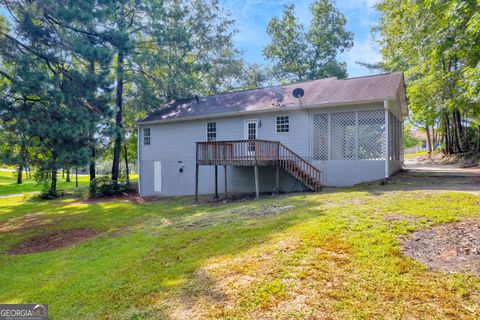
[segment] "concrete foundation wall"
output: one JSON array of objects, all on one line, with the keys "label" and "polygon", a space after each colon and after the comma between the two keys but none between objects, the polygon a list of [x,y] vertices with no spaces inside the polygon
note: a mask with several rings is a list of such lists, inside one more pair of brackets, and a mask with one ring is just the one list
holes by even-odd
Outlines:
[{"label": "concrete foundation wall", "polygon": [[313,162],[322,172],[322,183],[328,186],[337,186],[335,187],[351,186],[362,182],[375,181],[373,180],[383,179],[385,175],[385,160],[357,160],[355,161],[317,161]]}]

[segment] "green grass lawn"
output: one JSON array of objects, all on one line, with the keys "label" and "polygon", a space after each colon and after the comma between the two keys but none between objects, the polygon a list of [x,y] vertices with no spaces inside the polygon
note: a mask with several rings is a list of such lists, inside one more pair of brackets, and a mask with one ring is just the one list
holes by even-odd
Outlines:
[{"label": "green grass lawn", "polygon": [[406,159],[410,159],[415,158],[421,156],[427,156],[428,154],[428,152],[426,151],[418,151],[415,153],[405,154],[404,157]]},{"label": "green grass lawn", "polygon": [[21,255],[0,254],[0,303],[49,303],[50,319],[192,319],[213,318],[236,319],[445,319],[475,319],[480,317],[480,282],[477,277],[464,274],[450,275],[431,270],[401,254],[399,239],[413,231],[440,223],[479,217],[480,197],[474,194],[415,190],[402,191],[405,181],[394,181],[392,185],[384,186],[374,184],[313,194],[301,194],[222,204],[193,204],[191,197],[136,204],[123,200],[88,202],[71,199],[39,202],[23,196],[0,199],[0,253],[24,240],[49,231],[77,228],[91,228],[102,231],[100,235],[83,243],[55,251]]},{"label": "green grass lawn", "polygon": [[[37,183],[31,178],[26,178],[24,174],[24,181],[20,185],[16,183],[16,172],[0,171],[0,196],[4,195],[15,194],[20,194],[32,192],[37,192],[42,190],[43,186]],[[75,188],[75,176],[71,174],[71,182],[65,182],[65,179],[62,179],[60,174],[58,182],[58,189],[68,189]],[[79,175],[79,186],[82,187],[88,186],[89,182],[89,177],[84,175]]]},{"label": "green grass lawn", "polygon": [[[3,196],[13,194],[21,194],[33,192],[39,192],[44,188],[42,184],[38,184],[31,178],[27,178],[24,174],[24,179],[22,184],[16,184],[16,173],[7,171],[0,171],[0,196]],[[75,188],[75,176],[73,173],[71,176],[71,182],[66,182],[64,177],[63,179],[59,174],[58,181],[58,190],[66,190]],[[89,176],[85,175],[79,175],[78,179],[80,188],[88,187],[89,183]],[[137,178],[137,174],[132,174],[131,180],[135,182]]]}]

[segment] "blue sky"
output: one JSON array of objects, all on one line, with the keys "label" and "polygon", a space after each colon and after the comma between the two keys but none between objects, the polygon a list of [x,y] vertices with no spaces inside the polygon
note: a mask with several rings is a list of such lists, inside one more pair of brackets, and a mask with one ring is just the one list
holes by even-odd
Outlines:
[{"label": "blue sky", "polygon": [[[223,7],[232,14],[232,16],[236,21],[236,27],[239,31],[235,38],[236,45],[244,50],[246,60],[251,63],[265,63],[262,53],[263,47],[269,42],[269,38],[265,31],[269,20],[275,16],[281,16],[282,10],[284,5],[290,3],[294,3],[296,7],[296,14],[300,21],[304,26],[308,26],[310,21],[309,6],[314,0],[221,0]],[[378,19],[378,14],[372,6],[379,0],[337,0],[337,6],[347,19],[346,29],[354,33],[354,46],[350,51],[339,56],[339,60],[347,62],[349,76],[352,77],[378,73],[378,71],[371,71],[355,63],[356,61],[371,62],[371,63],[380,61],[381,57],[370,33],[370,28]]]},{"label": "blue sky", "polygon": [[[262,55],[262,49],[270,41],[265,31],[269,20],[275,16],[281,16],[283,5],[294,2],[296,9],[296,13],[303,25],[308,26],[310,21],[309,6],[313,0],[220,0],[223,7],[229,12],[236,21],[236,26],[238,33],[235,37],[235,42],[238,47],[244,50],[246,62],[262,64],[266,62]],[[337,0],[337,6],[347,19],[346,29],[354,33],[354,47],[349,51],[339,56],[339,60],[347,62],[349,76],[352,77],[372,74],[378,72],[369,70],[357,64],[357,61],[374,63],[380,61],[381,57],[370,33],[370,28],[378,19],[378,14],[372,6],[380,0]],[[0,14],[5,13],[0,7]]]}]

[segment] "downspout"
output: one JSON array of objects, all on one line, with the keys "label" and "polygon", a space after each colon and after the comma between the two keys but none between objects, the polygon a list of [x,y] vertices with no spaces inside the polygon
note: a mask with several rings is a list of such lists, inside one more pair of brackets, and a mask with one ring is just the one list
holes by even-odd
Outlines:
[{"label": "downspout", "polygon": [[312,162],[313,157],[312,140],[313,140],[312,137],[313,133],[311,130],[311,123],[313,120],[310,109],[306,108],[307,112],[308,120],[308,143],[308,161],[311,162]]},{"label": "downspout", "polygon": [[140,196],[141,194],[141,174],[140,169],[141,171],[140,154],[140,132],[141,132],[140,128],[140,124],[137,124],[137,173],[138,177],[137,180],[138,192]]},{"label": "downspout", "polygon": [[389,105],[388,100],[384,100],[385,120],[385,179],[389,179]]}]

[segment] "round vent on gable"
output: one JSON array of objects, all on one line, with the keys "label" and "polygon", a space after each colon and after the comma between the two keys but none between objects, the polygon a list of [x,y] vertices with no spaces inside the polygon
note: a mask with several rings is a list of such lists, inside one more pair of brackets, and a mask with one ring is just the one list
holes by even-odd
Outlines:
[{"label": "round vent on gable", "polygon": [[298,99],[302,98],[304,95],[304,90],[301,88],[297,88],[293,90],[293,96]]}]

